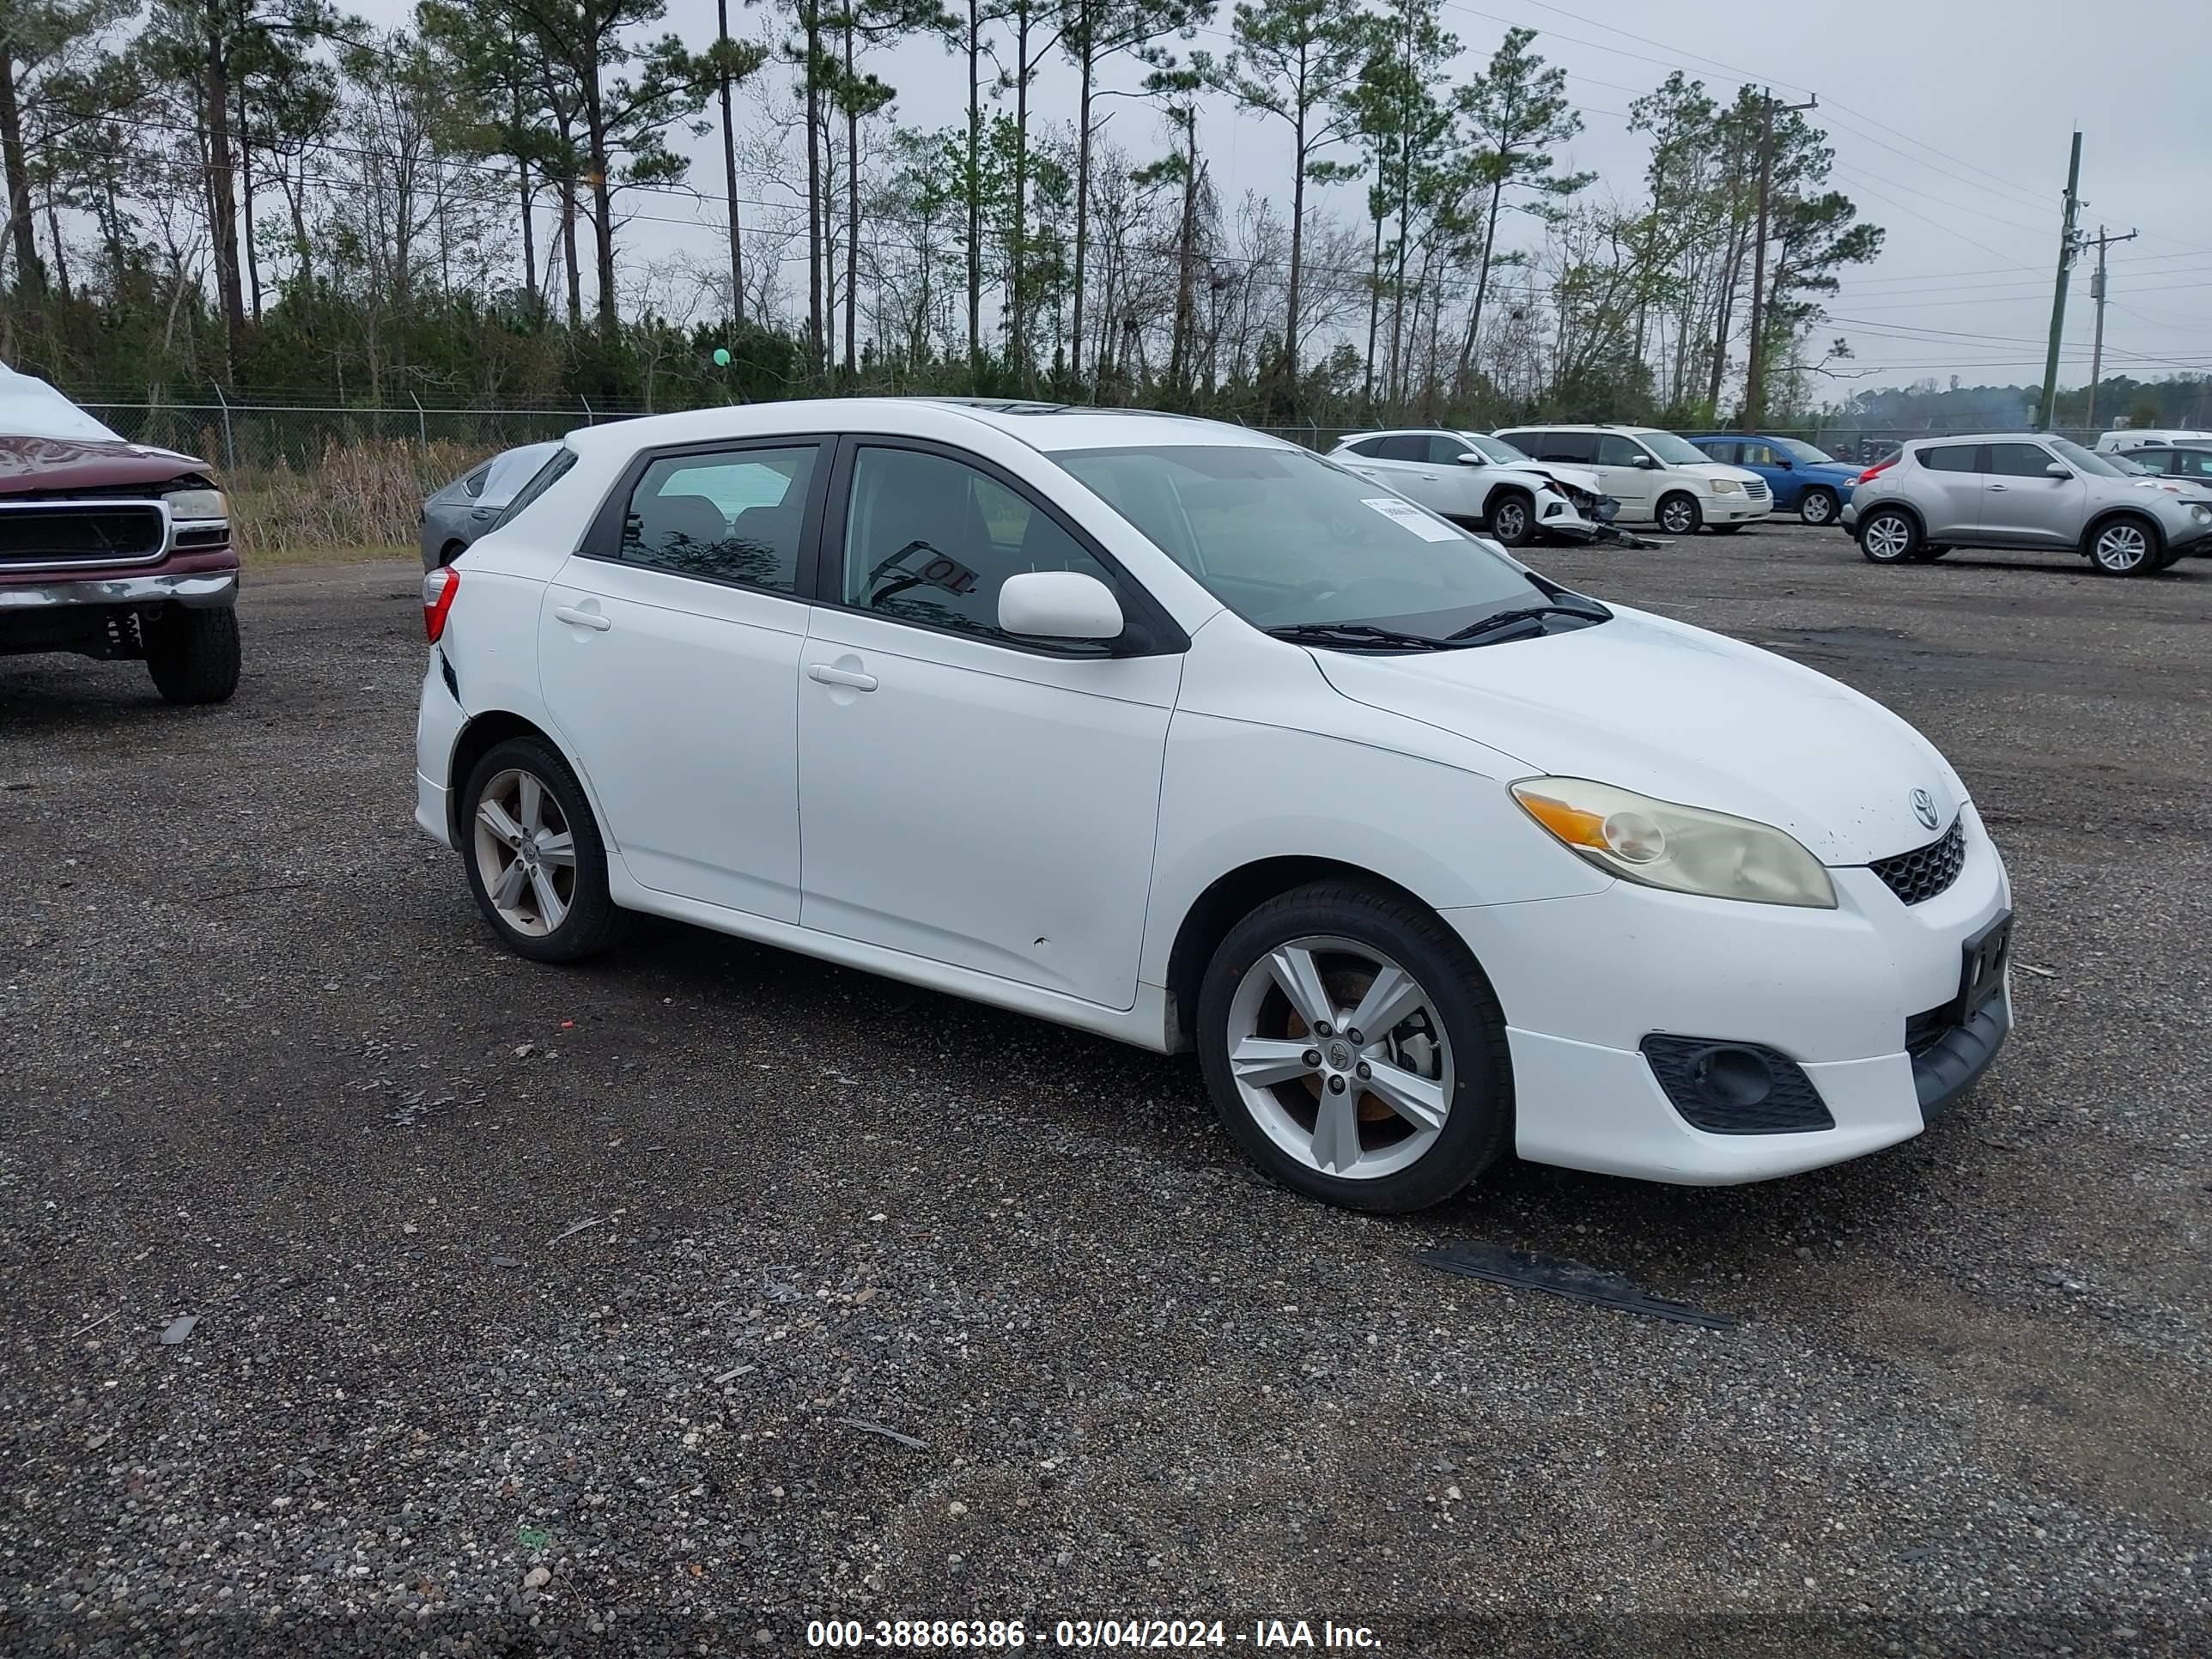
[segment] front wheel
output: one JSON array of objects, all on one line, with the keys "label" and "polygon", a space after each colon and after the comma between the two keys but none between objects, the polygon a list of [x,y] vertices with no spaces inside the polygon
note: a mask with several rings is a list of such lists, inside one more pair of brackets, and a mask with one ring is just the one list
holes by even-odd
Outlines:
[{"label": "front wheel", "polygon": [[2155,568],[2161,550],[2156,529],[2146,521],[2129,516],[2109,520],[2094,531],[2087,550],[2094,567],[2102,574],[2117,576],[2134,576]]},{"label": "front wheel", "polygon": [[1464,1188],[1506,1150],[1511,1123],[1511,1086],[1504,1018],[1486,980],[1459,938],[1422,906],[1389,890],[1354,883],[1319,883],[1266,902],[1232,928],[1213,956],[1198,998],[1199,1049],[1210,1093],[1224,1127],[1246,1156],[1270,1176],[1297,1191],[1351,1208],[1398,1213],[1436,1204]]},{"label": "front wheel", "polygon": [[1905,562],[1915,556],[1920,545],[1919,525],[1905,512],[1883,508],[1869,514],[1859,526],[1858,542],[1863,557],[1871,562],[1887,565]]},{"label": "front wheel", "polygon": [[1695,533],[1702,520],[1701,509],[1694,498],[1686,494],[1675,493],[1662,497],[1656,506],[1656,521],[1660,529],[1670,535],[1686,536]]},{"label": "front wheel", "polygon": [[1516,492],[1506,492],[1491,507],[1489,515],[1491,536],[1506,548],[1527,545],[1534,535],[1534,521],[1529,498]]},{"label": "front wheel", "polygon": [[173,606],[159,617],[142,623],[145,659],[156,689],[166,702],[177,704],[210,704],[228,701],[234,693],[241,672],[241,650],[235,611],[228,605],[204,610]]},{"label": "front wheel", "polygon": [[610,898],[605,846],[579,781],[559,753],[540,738],[516,738],[495,744],[476,765],[465,787],[461,842],[470,888],[483,915],[509,948],[534,961],[568,962],[595,954],[614,940],[624,918]]},{"label": "front wheel", "polygon": [[1832,522],[1838,511],[1838,499],[1832,492],[1823,489],[1808,489],[1801,501],[1799,510],[1802,521],[1809,526],[1822,526]]}]

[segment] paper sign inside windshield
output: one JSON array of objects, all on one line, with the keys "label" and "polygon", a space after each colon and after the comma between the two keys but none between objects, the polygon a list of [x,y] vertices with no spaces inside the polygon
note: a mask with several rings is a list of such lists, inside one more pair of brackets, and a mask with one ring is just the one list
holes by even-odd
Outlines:
[{"label": "paper sign inside windshield", "polygon": [[1364,498],[1364,504],[1382,515],[1396,522],[1426,541],[1443,542],[1458,539],[1455,532],[1407,501],[1395,498]]}]

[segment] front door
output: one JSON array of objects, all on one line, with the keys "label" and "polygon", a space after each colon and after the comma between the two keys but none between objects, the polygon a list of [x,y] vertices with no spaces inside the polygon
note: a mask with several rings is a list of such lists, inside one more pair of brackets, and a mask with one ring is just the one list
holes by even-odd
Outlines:
[{"label": "front door", "polygon": [[800,920],[805,927],[1122,1010],[1133,1006],[1168,726],[1180,681],[1181,655],[1115,657],[1102,643],[1021,641],[997,627],[997,593],[1008,575],[1030,569],[1078,570],[1109,582],[1128,615],[1141,602],[1129,583],[1061,520],[998,471],[933,446],[849,441],[825,527],[821,595],[801,656],[799,781],[805,878]]},{"label": "front door", "polygon": [[1657,470],[1647,464],[1650,459],[1636,441],[1620,434],[1607,433],[1597,436],[1595,463],[1605,492],[1621,502],[1619,516],[1625,519],[1650,520],[1656,509]]},{"label": "front door", "polygon": [[2048,470],[2057,459],[2039,444],[2023,441],[1996,441],[1987,446],[1989,459],[1983,481],[1979,535],[1985,540],[2014,546],[2071,550],[2081,541],[2087,486],[2069,468],[2064,477],[2052,476]]},{"label": "front door", "polygon": [[634,469],[626,502],[592,532],[549,586],[540,617],[539,667],[546,707],[594,788],[609,842],[641,886],[787,922],[799,919],[799,855],[797,785],[798,675],[809,606],[799,597],[798,570],[817,479],[828,468],[822,446],[781,441],[659,456]]}]

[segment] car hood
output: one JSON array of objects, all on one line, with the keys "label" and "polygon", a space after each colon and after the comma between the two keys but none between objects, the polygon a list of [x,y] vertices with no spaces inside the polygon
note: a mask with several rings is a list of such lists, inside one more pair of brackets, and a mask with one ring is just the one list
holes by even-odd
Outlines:
[{"label": "car hood", "polygon": [[1765,481],[1759,474],[1738,465],[1716,462],[1705,462],[1695,464],[1672,464],[1671,470],[1678,472],[1764,484]]},{"label": "car hood", "polygon": [[1794,477],[1833,485],[1846,485],[1856,480],[1863,468],[1844,463],[1826,464],[1800,464],[1794,468]]},{"label": "car hood", "polygon": [[204,461],[173,452],[136,445],[119,440],[0,434],[0,495],[157,483],[208,471]]},{"label": "car hood", "polygon": [[[1784,829],[1827,865],[1859,865],[1927,844],[1957,816],[1966,799],[1962,784],[1938,751],[1901,719],[1846,686],[1778,656],[1717,635],[1636,611],[1615,608],[1613,622],[1568,632],[1478,647],[1396,657],[1318,649],[1314,653],[1331,685],[1347,698],[1462,735],[1523,762],[1530,773],[1590,778],[1674,802],[1735,814]],[[1925,791],[1935,811],[1933,828],[1915,811],[1915,791]]]},{"label": "car hood", "polygon": [[1534,473],[1595,495],[1603,495],[1605,492],[1601,479],[1595,472],[1578,468],[1530,459],[1507,464],[1506,470]]}]

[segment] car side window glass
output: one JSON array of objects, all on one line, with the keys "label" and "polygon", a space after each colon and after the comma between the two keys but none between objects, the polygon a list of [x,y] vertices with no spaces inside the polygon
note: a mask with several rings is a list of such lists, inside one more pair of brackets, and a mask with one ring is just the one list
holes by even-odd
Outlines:
[{"label": "car side window glass", "polygon": [[1443,434],[1431,434],[1426,442],[1425,460],[1433,465],[1456,465],[1459,458],[1468,448],[1462,441]]},{"label": "car side window glass", "polygon": [[1382,440],[1376,453],[1381,458],[1403,462],[1425,462],[1427,458],[1426,439],[1418,434],[1401,434],[1390,435]]},{"label": "car side window glass", "polygon": [[2173,472],[2193,477],[2212,478],[2212,451],[2177,451],[2170,452],[2170,459],[2165,465]]},{"label": "car side window glass", "polygon": [[465,477],[461,483],[462,492],[470,499],[480,499],[490,471],[490,464],[486,464]]},{"label": "car side window glass", "polygon": [[1620,434],[1608,434],[1599,436],[1595,459],[1598,465],[1611,466],[1635,466],[1644,452],[1631,440]]},{"label": "car side window glass", "polygon": [[624,562],[698,578],[738,583],[787,593],[795,592],[805,507],[818,449],[810,445],[662,457],[650,463],[633,491],[623,526],[619,556]]},{"label": "car side window glass", "polygon": [[1920,466],[1930,471],[1967,473],[1976,471],[1977,446],[1970,445],[1936,446],[1918,453]]},{"label": "car side window glass", "polygon": [[2054,458],[2039,445],[2014,442],[2001,442],[1989,446],[1992,458],[1987,470],[1999,476],[2022,477],[2042,477]]},{"label": "car side window glass", "polygon": [[1717,462],[1733,464],[1747,458],[1744,446],[1732,442],[1712,442],[1699,446],[1711,459]]},{"label": "car side window glass", "polygon": [[1750,465],[1771,465],[1774,464],[1774,456],[1771,448],[1763,443],[1746,442],[1741,446],[1737,459],[1741,464]]},{"label": "car side window glass", "polygon": [[[842,593],[845,604],[893,618],[1001,641],[1018,640],[998,627],[1000,591],[1012,574],[1033,571],[1073,571],[1106,582],[1127,611],[1133,599],[1118,579],[1054,519],[1028,499],[968,464],[934,453],[865,445],[856,453],[846,519]],[[1106,641],[1019,641],[1075,654],[1105,655],[1110,648]]]},{"label": "car side window glass", "polygon": [[1591,463],[1596,459],[1597,445],[1593,434],[1561,432],[1530,434],[1533,445],[1516,445],[1538,459],[1561,463]]},{"label": "car side window glass", "polygon": [[1383,440],[1380,438],[1368,438],[1357,441],[1346,446],[1347,453],[1370,459],[1378,458]]}]

